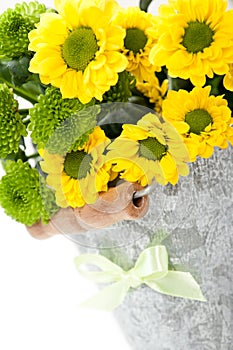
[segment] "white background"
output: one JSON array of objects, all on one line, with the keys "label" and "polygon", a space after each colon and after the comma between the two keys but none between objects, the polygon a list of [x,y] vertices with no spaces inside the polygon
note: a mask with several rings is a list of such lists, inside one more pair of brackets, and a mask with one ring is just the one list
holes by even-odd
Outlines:
[{"label": "white background", "polygon": [[[97,291],[96,286],[79,276],[72,261],[77,254],[74,244],[62,235],[42,241],[38,241],[30,236],[23,225],[15,222],[5,215],[0,207],[0,350],[14,350],[18,349],[29,350],[89,350],[93,349],[110,350],[129,350],[130,348],[112,314],[100,311],[80,310],[77,306],[80,302]],[[20,1],[7,1],[0,0],[0,13]],[[139,1],[131,0],[127,1],[121,0],[119,4],[126,7],[138,5]],[[155,0],[150,9],[154,14],[158,2],[166,2]],[[45,5],[53,7],[53,0],[44,0]],[[0,177],[4,173],[0,167]]]}]

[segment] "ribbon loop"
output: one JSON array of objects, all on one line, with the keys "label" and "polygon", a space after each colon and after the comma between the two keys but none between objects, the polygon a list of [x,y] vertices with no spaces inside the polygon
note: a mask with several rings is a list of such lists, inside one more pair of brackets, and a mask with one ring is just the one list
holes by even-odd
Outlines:
[{"label": "ribbon loop", "polygon": [[[130,287],[135,288],[139,287],[143,283],[157,292],[173,296],[202,301],[206,301],[199,286],[190,273],[186,272],[168,270],[168,254],[165,246],[160,245],[148,248],[141,253],[134,266],[131,270],[125,271],[120,267],[101,255],[91,254],[81,255],[75,258],[75,263],[78,270],[83,276],[97,283],[112,283],[84,303],[83,306],[103,309],[111,311],[123,301]],[[101,270],[103,271],[88,271],[84,269],[84,265],[92,265]]]},{"label": "ribbon loop", "polygon": [[168,256],[167,252],[166,247],[161,245],[158,245],[153,247],[148,248],[143,251],[142,252],[137,260],[134,268],[137,272],[142,278],[160,278],[168,273]]},{"label": "ribbon loop", "polygon": [[[121,279],[124,272],[122,268],[103,256],[95,254],[85,254],[79,256],[75,258],[75,263],[76,267],[81,275],[90,280],[97,283],[104,283],[115,282]],[[88,266],[90,267],[93,266],[96,268],[102,271],[96,270],[95,271],[84,269]]]}]

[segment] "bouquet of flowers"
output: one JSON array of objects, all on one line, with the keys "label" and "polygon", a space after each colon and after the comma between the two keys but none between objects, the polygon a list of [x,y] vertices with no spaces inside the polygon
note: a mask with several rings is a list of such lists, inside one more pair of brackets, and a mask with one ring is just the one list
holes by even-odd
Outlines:
[{"label": "bouquet of flowers", "polygon": [[[168,0],[166,4],[160,6],[158,14],[146,12],[152,0],[141,0],[138,7],[123,8],[114,0],[54,0],[54,9],[34,1],[29,3],[22,2],[0,14],[0,155],[5,174],[0,181],[0,203],[7,215],[29,227],[39,224],[41,229],[49,224],[54,217],[64,210],[71,209],[79,215],[87,208],[91,208],[120,184],[133,184],[133,194],[155,183],[165,186],[177,184],[180,176],[188,176],[190,163],[198,159],[211,157],[216,148],[224,149],[233,144],[233,30],[233,10],[227,10],[227,0]],[[28,109],[20,108],[18,96],[31,103]],[[202,299],[199,292],[192,298]],[[167,291],[178,296],[180,292]],[[188,292],[183,296],[191,297]]]}]

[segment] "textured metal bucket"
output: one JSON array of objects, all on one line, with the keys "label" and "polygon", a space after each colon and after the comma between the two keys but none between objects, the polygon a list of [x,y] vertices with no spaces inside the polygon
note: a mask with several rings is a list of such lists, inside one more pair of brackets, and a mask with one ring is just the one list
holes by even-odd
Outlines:
[{"label": "textured metal bucket", "polygon": [[177,266],[179,270],[190,271],[199,283],[208,302],[192,301],[159,294],[144,285],[130,292],[122,305],[115,310],[115,315],[133,350],[233,350],[233,194],[233,148],[223,150],[217,149],[211,159],[198,159],[196,163],[190,165],[190,176],[180,179],[179,184],[175,186],[158,187],[150,196],[150,209],[145,217],[135,222],[117,224],[114,229],[104,230],[101,234],[93,232],[84,237],[82,242],[86,247],[78,246],[81,253],[101,253],[126,269],[132,267],[140,252],[149,245],[160,243],[166,245],[173,266]]}]

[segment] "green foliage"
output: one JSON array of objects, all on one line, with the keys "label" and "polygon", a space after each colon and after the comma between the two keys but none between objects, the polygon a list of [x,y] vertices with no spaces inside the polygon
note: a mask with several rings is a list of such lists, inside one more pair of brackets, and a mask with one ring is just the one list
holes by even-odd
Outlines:
[{"label": "green foliage", "polygon": [[12,82],[15,86],[19,86],[23,84],[24,84],[31,74],[28,70],[30,60],[28,57],[24,56],[17,60],[12,60],[7,63],[7,65],[11,78]]},{"label": "green foliage", "polygon": [[28,33],[35,28],[35,23],[39,23],[40,15],[46,11],[45,5],[40,4],[36,1],[28,3],[23,2],[19,4],[16,4],[15,9],[9,9],[0,15],[0,83],[6,83],[9,87],[13,88],[14,93],[33,103],[37,102],[37,98],[39,94],[44,93],[44,88],[39,80],[38,76],[29,72],[28,69],[32,53],[28,51],[28,43],[29,45]]},{"label": "green foliage", "polygon": [[26,136],[27,134],[26,129],[22,121],[22,117],[18,112],[18,102],[14,98],[12,90],[8,88],[5,84],[0,84],[0,157],[5,158],[12,153],[16,153],[18,152],[21,136]]},{"label": "green foliage", "polygon": [[16,162],[10,161],[6,161],[5,167],[6,175],[4,175],[0,181],[0,204],[4,209],[7,215],[11,216],[15,220],[29,226],[32,225],[40,220],[44,223],[48,223],[49,219],[58,209],[55,204],[55,198],[53,193],[50,189],[45,187],[45,182],[43,178],[41,178],[37,170],[30,168],[29,163],[23,163],[20,159]]},{"label": "green foliage", "polygon": [[[30,109],[30,113],[31,121],[28,129],[32,131],[31,135],[33,142],[37,144],[38,148],[45,148],[48,142],[53,145],[57,144],[56,137],[59,134],[59,137],[65,137],[70,138],[69,135],[64,130],[67,126],[68,130],[71,126],[71,135],[75,134],[75,129],[76,113],[93,105],[95,100],[92,100],[88,105],[84,105],[77,99],[63,99],[60,90],[54,87],[50,87],[45,90],[45,95],[40,95],[38,102],[34,107]],[[90,128],[94,126],[88,115],[88,113],[84,114],[82,122],[78,117],[80,130],[83,130],[82,125],[83,122],[87,128],[91,121]],[[70,140],[58,140],[58,144],[66,142]],[[69,117],[69,121],[64,125],[64,121]],[[62,128],[65,133],[60,134],[61,128]],[[87,115],[87,124],[85,119]],[[56,129],[60,126],[59,130]],[[85,132],[90,129],[88,128]]]},{"label": "green foliage", "polygon": [[100,105],[101,109],[100,114],[99,112],[97,122],[104,131],[106,136],[111,139],[114,139],[120,135],[122,131],[122,124],[136,124],[138,120],[142,118],[144,114],[153,112],[147,105],[141,102],[141,99],[135,102],[135,98],[133,95],[133,101],[131,102],[132,98],[130,98],[130,102],[125,102],[103,103]]},{"label": "green foliage", "polygon": [[147,12],[149,6],[152,1],[153,0],[140,0],[140,4],[139,5],[140,9],[146,12]]},{"label": "green foliage", "polygon": [[185,80],[180,78],[172,78],[169,76],[168,75],[169,89],[169,90],[173,90],[178,91],[181,89],[188,91],[191,91],[193,88],[193,86],[189,79]]},{"label": "green foliage", "polygon": [[13,89],[14,93],[24,98],[32,103],[37,102],[38,95],[44,93],[44,88],[39,79],[38,75],[32,74],[28,71],[29,58],[24,56],[18,59],[12,60],[11,61],[3,60],[0,61],[0,83],[4,83]]}]

